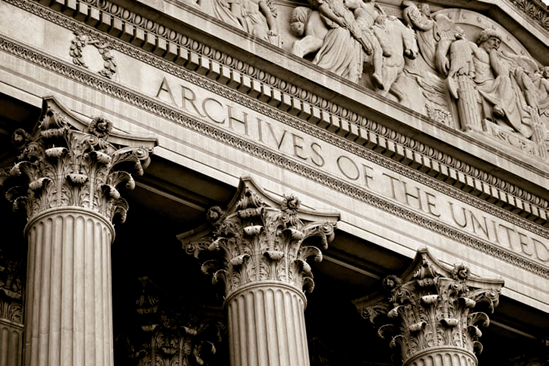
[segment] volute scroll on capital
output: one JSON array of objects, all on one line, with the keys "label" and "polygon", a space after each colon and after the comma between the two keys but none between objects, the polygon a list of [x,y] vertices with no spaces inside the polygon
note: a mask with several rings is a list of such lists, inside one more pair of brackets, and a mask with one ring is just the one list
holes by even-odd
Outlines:
[{"label": "volute scroll on capital", "polygon": [[383,286],[388,295],[378,294],[354,301],[356,306],[364,318],[369,320],[378,330],[379,336],[390,341],[390,347],[395,349],[396,355],[401,358],[404,365],[409,364],[414,359],[430,352],[455,352],[467,355],[469,359],[477,363],[475,355],[481,353],[483,347],[479,340],[482,335],[481,327],[489,327],[489,314],[493,313],[499,302],[500,291],[504,284],[503,280],[485,279],[471,275],[469,269],[463,264],[456,265],[452,268],[439,262],[425,248],[419,250],[413,263],[401,277],[390,275],[383,279]]},{"label": "volute scroll on capital", "polygon": [[225,211],[217,206],[209,209],[207,213],[207,224],[196,230],[178,236],[187,254],[195,256],[201,263],[202,271],[206,274],[212,274],[212,283],[224,282],[226,298],[247,285],[265,283],[288,285],[301,292],[313,290],[314,284],[311,266],[307,263],[307,259],[312,256],[316,262],[322,261],[322,250],[326,249],[334,237],[334,231],[340,215],[318,213],[302,209],[300,200],[293,195],[283,197],[280,202],[269,197],[260,190],[250,178],[242,178],[236,195]]},{"label": "volute scroll on capital", "polygon": [[142,175],[150,162],[150,156],[156,143],[156,138],[148,137],[137,137],[113,132],[113,123],[102,117],[95,117],[88,123],[75,116],[52,96],[44,99],[43,111],[38,125],[32,134],[22,129],[17,129],[12,135],[12,144],[20,151],[15,163],[8,171],[3,171],[0,175],[0,183],[6,191],[6,198],[13,203],[14,209],[25,208],[28,220],[49,209],[65,207],[75,207],[87,209],[98,213],[110,221],[118,214],[124,222],[128,205],[117,189],[122,184],[128,189],[133,189],[135,184],[132,174]]}]

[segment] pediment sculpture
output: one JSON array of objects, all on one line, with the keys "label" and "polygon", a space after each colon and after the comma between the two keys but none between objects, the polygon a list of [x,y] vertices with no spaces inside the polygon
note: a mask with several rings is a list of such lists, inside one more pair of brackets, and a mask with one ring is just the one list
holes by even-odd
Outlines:
[{"label": "pediment sculpture", "polygon": [[532,156],[545,160],[548,154],[549,134],[549,69],[531,57],[525,47],[505,28],[484,15],[465,9],[450,8],[432,12],[428,4],[405,0],[397,11],[373,0],[311,0],[298,6],[265,0],[200,0],[195,5],[224,22],[263,40],[283,48],[315,65],[365,87],[376,93],[448,126],[500,144],[503,148],[512,147]]},{"label": "pediment sculpture", "polygon": [[543,158],[547,157],[548,102],[549,70],[530,57],[525,48],[503,27],[480,14],[464,9],[446,9],[432,13],[428,3],[417,4],[407,0],[402,3],[402,19],[387,15],[382,7],[373,0],[310,0],[310,7],[296,7],[290,18],[290,29],[298,39],[292,44],[292,53],[300,57],[311,58],[313,63],[396,101],[405,106],[451,127],[491,137],[498,141],[515,147],[531,155]]}]

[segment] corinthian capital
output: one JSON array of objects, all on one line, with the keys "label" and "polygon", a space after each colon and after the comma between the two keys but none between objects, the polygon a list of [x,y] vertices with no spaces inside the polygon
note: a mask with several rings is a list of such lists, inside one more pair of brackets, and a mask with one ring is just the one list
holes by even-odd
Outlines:
[{"label": "corinthian capital", "polygon": [[311,268],[306,259],[313,257],[318,263],[323,259],[321,250],[326,249],[333,238],[338,215],[320,214],[301,209],[299,199],[292,195],[286,196],[279,202],[267,197],[254,183],[250,178],[242,179],[236,196],[226,210],[216,207],[211,208],[207,213],[208,225],[199,230],[198,234],[188,233],[179,236],[185,250],[202,261],[202,271],[213,276],[213,284],[221,280],[225,283],[227,297],[237,290],[250,284],[271,281],[288,284],[300,291],[304,290],[312,291],[314,284]]},{"label": "corinthian capital", "polygon": [[431,352],[454,352],[476,363],[475,353],[480,354],[482,346],[479,340],[482,334],[480,327],[489,327],[489,317],[487,313],[492,313],[499,302],[499,295],[503,284],[503,280],[490,280],[472,276],[468,268],[462,264],[451,267],[444,265],[431,256],[427,249],[420,249],[411,267],[400,277],[390,275],[383,280],[383,286],[389,295],[355,302],[364,317],[370,320],[378,329],[378,333],[381,337],[389,340],[391,348],[395,348],[404,365],[411,364],[420,357],[432,356]]},{"label": "corinthian capital", "polygon": [[128,205],[116,188],[123,184],[127,189],[133,189],[135,184],[131,173],[141,175],[150,161],[149,155],[156,144],[156,138],[140,138],[114,133],[112,123],[106,119],[98,117],[87,123],[76,117],[51,97],[44,100],[43,113],[35,133],[31,135],[22,129],[15,130],[11,140],[20,153],[14,166],[0,177],[0,182],[6,190],[6,197],[13,202],[14,208],[25,208],[29,220],[41,212],[49,209],[63,207],[77,207],[89,209],[98,213],[110,220],[118,213],[124,221]]}]

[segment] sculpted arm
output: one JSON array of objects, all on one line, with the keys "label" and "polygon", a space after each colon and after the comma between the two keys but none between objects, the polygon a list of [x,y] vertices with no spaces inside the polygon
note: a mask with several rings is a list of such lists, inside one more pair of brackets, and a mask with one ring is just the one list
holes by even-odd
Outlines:
[{"label": "sculpted arm", "polygon": [[491,49],[489,53],[490,61],[490,65],[494,74],[496,77],[500,75],[502,71],[502,69],[499,58],[497,49]]},{"label": "sculpted arm", "polygon": [[261,0],[258,5],[261,12],[265,17],[270,31],[270,35],[275,36],[276,36],[278,32],[277,29],[277,24],[271,11],[268,5],[265,1]]},{"label": "sculpted arm", "polygon": [[343,18],[336,15],[332,10],[326,3],[322,3],[318,8],[319,12],[324,16],[335,23],[344,28],[347,26],[347,25]]},{"label": "sculpted arm", "polygon": [[433,28],[434,24],[434,21],[428,18],[422,14],[415,4],[410,6],[405,9],[405,13],[412,24],[415,28],[421,31],[427,31]]}]

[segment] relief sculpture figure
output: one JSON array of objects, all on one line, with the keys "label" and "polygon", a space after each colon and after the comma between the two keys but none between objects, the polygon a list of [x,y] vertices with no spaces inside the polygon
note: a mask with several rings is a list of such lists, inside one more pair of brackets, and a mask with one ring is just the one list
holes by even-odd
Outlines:
[{"label": "relief sculpture figure", "polygon": [[306,7],[297,7],[292,12],[290,22],[290,29],[293,34],[299,37],[303,37],[293,43],[291,52],[295,55],[301,58],[317,51],[321,48],[324,42],[324,39],[329,30],[326,24],[325,18],[321,16],[320,12]]},{"label": "relief sculpture figure", "polygon": [[346,0],[345,5],[351,10],[352,10],[363,37],[367,40],[371,49],[371,52],[366,54],[365,62],[370,63],[373,67],[373,71],[371,78],[373,86],[381,90],[385,89],[383,81],[383,76],[382,72],[383,66],[383,56],[388,57],[392,56],[392,51],[387,47],[383,48],[378,38],[373,29],[376,20],[383,12],[383,11],[374,0],[367,0],[363,1],[359,0]]},{"label": "relief sculpture figure", "polygon": [[[533,131],[530,125],[529,116],[524,98],[519,85],[514,75],[517,67],[517,57],[498,51],[501,44],[501,37],[499,33],[490,29],[486,29],[481,32],[476,44],[461,39],[453,43],[450,49],[450,77],[463,76],[466,72],[472,79],[477,93],[481,101],[481,115],[486,119],[499,125],[504,128],[508,128],[523,135],[527,138],[531,137]],[[471,123],[466,117],[463,123],[466,129],[479,129],[478,122]],[[453,84],[453,80],[449,79],[449,87],[453,96],[459,98],[458,87]],[[470,100],[467,104],[474,103]]]},{"label": "relief sculpture figure", "polygon": [[319,11],[326,21],[329,29],[324,39],[324,41],[313,62],[315,64],[352,81],[357,82],[361,78],[363,66],[363,55],[362,51],[363,47],[366,53],[371,53],[371,46],[362,34],[360,29],[351,10],[340,0],[310,0],[311,6]]},{"label": "relief sculpture figure", "polygon": [[544,117],[545,122],[547,125],[548,130],[549,128],[549,66],[545,66],[531,75],[533,85],[535,86],[534,93],[535,100],[539,114],[540,116]]},{"label": "relief sculpture figure", "polygon": [[269,0],[241,0],[235,7],[235,13],[244,30],[257,37],[276,45],[279,43],[278,36],[278,27],[275,19],[277,14],[275,5]]},{"label": "relief sculpture figure", "polygon": [[419,47],[419,51],[427,64],[429,66],[434,70],[436,70],[435,60],[436,48],[436,23],[431,17],[431,13],[429,5],[425,3],[419,8],[412,2],[408,0],[404,0],[402,4],[404,8],[403,13],[404,23],[416,31],[417,37],[417,42]]},{"label": "relief sculpture figure", "polygon": [[402,89],[399,83],[399,79],[403,72],[405,65],[405,57],[411,59],[415,59],[418,54],[416,39],[412,30],[400,22],[397,18],[381,15],[376,19],[373,30],[383,50],[384,55],[383,62],[382,77],[384,89],[377,88],[375,92],[386,97],[390,93],[396,96],[400,103],[407,105],[408,103],[406,94]]},{"label": "relief sculpture figure", "polygon": [[197,4],[205,12],[212,15],[226,23],[251,34],[256,37],[279,46],[278,27],[276,20],[277,13],[275,5],[269,0],[199,0]]}]

